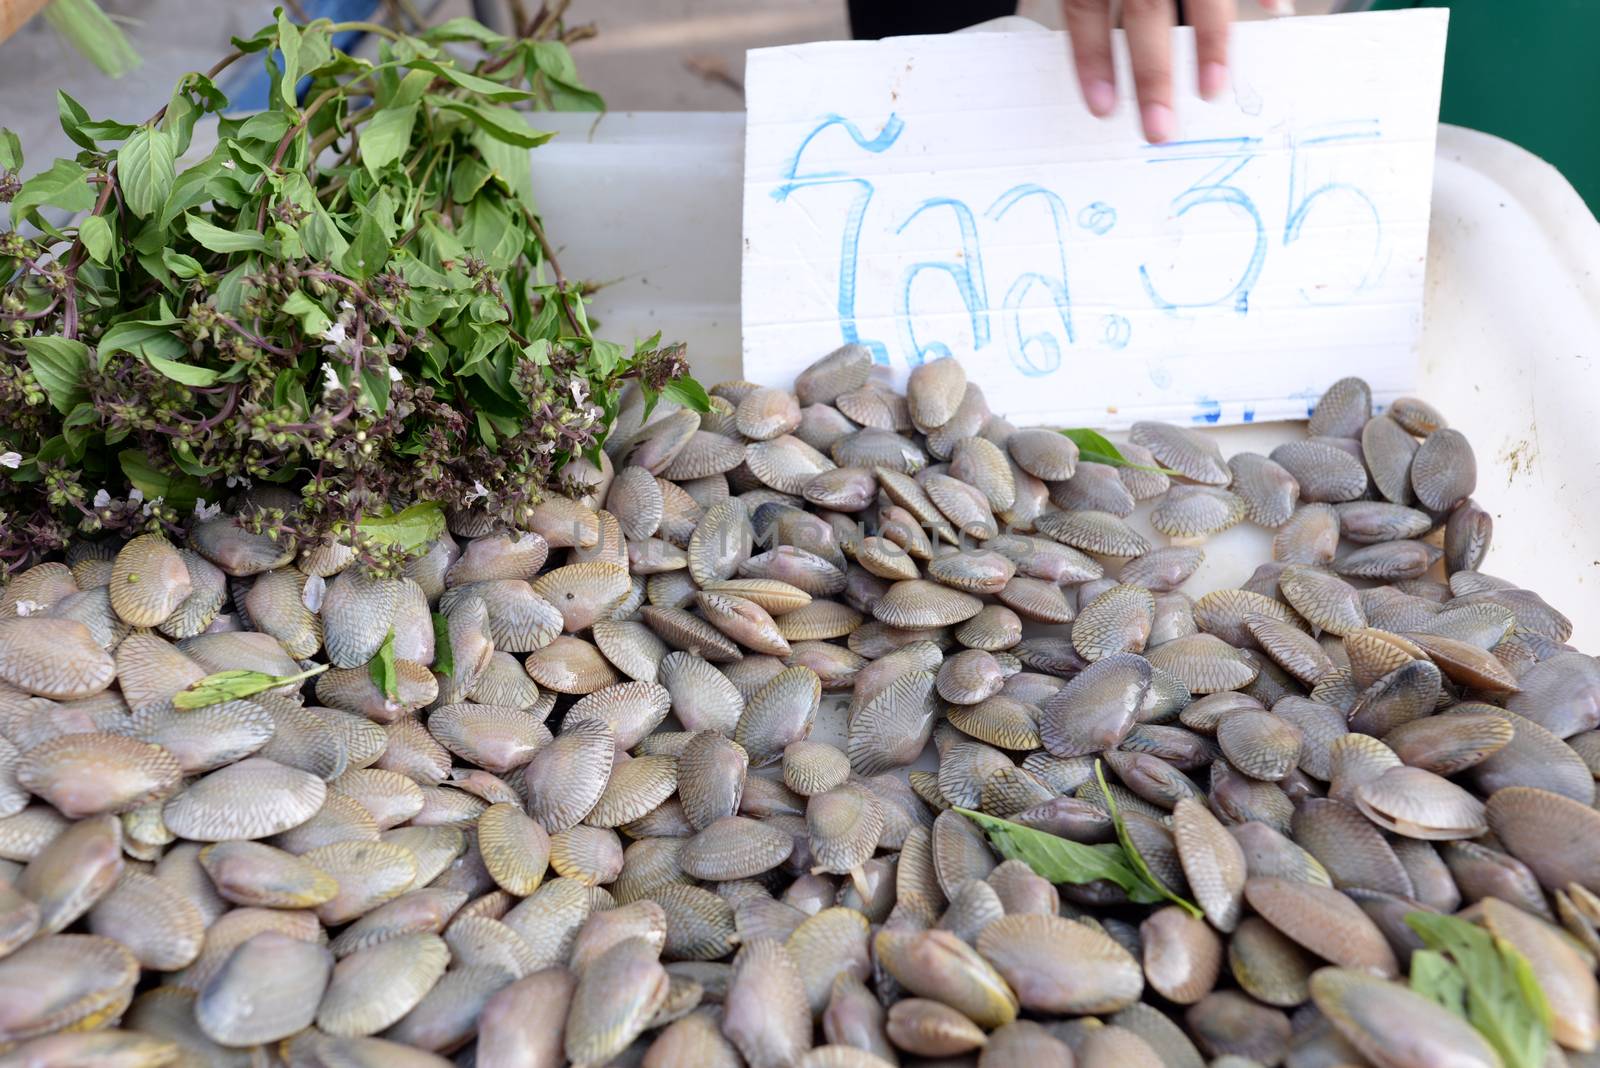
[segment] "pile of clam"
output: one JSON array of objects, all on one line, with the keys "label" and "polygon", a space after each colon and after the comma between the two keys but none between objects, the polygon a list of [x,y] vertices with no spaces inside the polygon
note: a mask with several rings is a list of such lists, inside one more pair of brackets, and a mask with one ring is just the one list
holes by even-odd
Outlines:
[{"label": "pile of clam", "polygon": [[[0,1063],[26,1065],[554,1066],[1128,1068],[1270,1065],[1491,1068],[1502,1061],[1474,1026],[1405,986],[1416,911],[1459,913],[1524,954],[1554,1013],[1549,1065],[1596,1064],[1600,938],[1600,662],[1567,647],[1571,624],[1538,594],[1478,571],[1491,539],[1467,439],[1424,402],[1404,400],[1375,416],[1365,383],[1340,381],[1318,403],[1306,439],[1224,460],[1211,439],[1179,426],[1137,423],[1122,451],[1134,468],[1082,461],[1067,436],[997,418],[954,360],[917,367],[904,397],[876,382],[866,351],[850,345],[813,364],[789,393],[735,381],[716,386],[709,414],[626,402],[602,463],[569,466],[593,492],[540,504],[522,531],[497,531],[467,506],[399,578],[367,573],[346,547],[249,534],[226,515],[198,521],[182,546],[155,535],[83,545],[15,577],[0,601]],[[1199,907],[1135,905],[1111,882],[1054,884],[1022,860],[1001,860],[965,808],[1088,844],[1116,841],[1110,800],[1154,878]],[[1184,592],[1211,536],[1243,521],[1273,529],[1271,557],[1238,588]],[[315,678],[193,709],[173,697],[213,673],[241,668],[283,677],[320,667]],[[380,687],[369,664],[392,639],[394,688]]]}]

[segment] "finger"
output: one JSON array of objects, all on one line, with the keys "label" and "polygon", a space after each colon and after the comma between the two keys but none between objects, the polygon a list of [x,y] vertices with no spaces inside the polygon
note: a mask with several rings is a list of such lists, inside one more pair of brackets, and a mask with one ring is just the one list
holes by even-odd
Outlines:
[{"label": "finger", "polygon": [[1147,140],[1155,144],[1167,140],[1174,134],[1175,122],[1172,104],[1171,41],[1175,18],[1172,0],[1126,0],[1123,15],[1143,129]]},{"label": "finger", "polygon": [[1210,100],[1218,96],[1226,89],[1228,78],[1228,43],[1230,26],[1236,17],[1235,0],[1189,0],[1186,9],[1196,36],[1198,87],[1201,97]]},{"label": "finger", "polygon": [[1081,91],[1090,112],[1099,117],[1106,117],[1114,110],[1116,102],[1114,66],[1112,61],[1110,5],[1109,0],[1063,0],[1063,10]]}]

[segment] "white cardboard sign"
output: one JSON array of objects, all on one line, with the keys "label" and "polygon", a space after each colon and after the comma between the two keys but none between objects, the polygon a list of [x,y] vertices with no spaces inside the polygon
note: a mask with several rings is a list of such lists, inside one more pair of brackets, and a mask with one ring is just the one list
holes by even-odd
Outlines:
[{"label": "white cardboard sign", "polygon": [[1064,33],[978,33],[768,48],[749,52],[742,287],[744,375],[783,387],[810,361],[847,341],[865,344],[898,384],[923,360],[954,354],[984,390],[990,407],[1017,422],[1119,427],[1137,419],[1229,423],[1305,417],[1310,401],[1336,377],[1361,374],[1383,402],[1415,385],[1431,186],[1447,12],[1429,9],[1240,24],[1232,30],[1232,89],[1213,104],[1195,95],[1193,33],[1177,33],[1178,139],[1148,146],[1139,135],[1125,46],[1118,33],[1120,112],[1105,122],[1089,115],[1078,94]]}]

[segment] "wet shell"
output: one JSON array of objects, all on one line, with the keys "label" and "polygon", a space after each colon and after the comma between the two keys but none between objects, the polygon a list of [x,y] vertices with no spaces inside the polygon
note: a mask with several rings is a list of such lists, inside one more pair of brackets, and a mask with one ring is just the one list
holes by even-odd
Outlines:
[{"label": "wet shell", "polygon": [[753,442],[745,447],[745,460],[754,476],[764,485],[785,494],[802,495],[808,483],[817,475],[835,468],[835,462],[791,434],[784,434],[767,441]]},{"label": "wet shell", "polygon": [[125,871],[114,887],[93,906],[87,917],[89,930],[95,934],[116,939],[133,953],[143,967],[160,971],[172,971],[187,966],[200,952],[205,932],[205,922],[199,910],[185,898],[173,895],[169,886],[161,879],[141,872]]},{"label": "wet shell", "polygon": [[110,585],[111,605],[121,619],[133,626],[152,627],[164,621],[192,591],[188,569],[176,548],[160,535],[146,534],[132,539],[118,553],[113,568]]},{"label": "wet shell", "polygon": [[785,785],[798,794],[808,797],[830,791],[844,783],[849,776],[850,766],[848,757],[834,746],[815,741],[798,741],[786,747],[783,757],[783,776]]},{"label": "wet shell", "polygon": [[514,707],[482,704],[457,703],[443,706],[432,713],[428,720],[428,731],[447,748],[460,757],[491,772],[504,773],[528,763],[539,749],[550,741],[550,732],[537,716]]},{"label": "wet shell", "polygon": [[789,833],[768,824],[739,816],[728,816],[716,820],[690,838],[680,854],[680,864],[685,873],[695,878],[717,881],[752,877],[770,870],[787,859],[794,847],[794,839]]},{"label": "wet shell", "polygon": [[1156,422],[1137,422],[1131,427],[1130,438],[1133,444],[1149,450],[1152,457],[1160,466],[1172,469],[1192,481],[1209,485],[1226,486],[1231,479],[1231,474],[1225,465],[1214,443],[1208,438],[1182,427]]},{"label": "wet shell", "polygon": [[999,664],[990,653],[975,649],[970,649],[948,656],[939,667],[936,677],[936,686],[942,698],[956,704],[975,704],[988,698],[999,692],[1004,684],[1005,678]]},{"label": "wet shell", "polygon": [[630,679],[655,682],[661,661],[668,655],[667,646],[645,625],[634,621],[599,619],[593,624],[592,635],[595,644],[610,663]]},{"label": "wet shell", "polygon": [[547,830],[554,832],[572,827],[588,815],[603,792],[610,775],[615,747],[615,733],[604,719],[592,718],[566,724],[559,736],[535,753],[525,770],[529,814]]},{"label": "wet shell", "polygon": [[1050,488],[1050,500],[1059,508],[1066,511],[1083,510],[1097,510],[1124,517],[1132,514],[1136,505],[1135,499],[1119,476],[1115,467],[1099,463],[1086,463],[1079,466],[1073,476],[1066,481],[1053,483]]},{"label": "wet shell", "polygon": [[416,855],[404,846],[388,842],[346,841],[318,847],[301,855],[304,861],[328,873],[336,882],[338,891],[332,898],[316,906],[315,911],[322,922],[330,926],[349,922],[405,892],[420,873]]},{"label": "wet shell", "polygon": [[1398,975],[1398,966],[1391,948],[1379,930],[1360,907],[1339,891],[1309,883],[1269,877],[1251,877],[1245,885],[1245,896],[1251,907],[1276,929],[1309,951],[1338,965],[1365,970],[1387,977]]},{"label": "wet shell", "polygon": [[971,595],[928,580],[912,579],[895,583],[873,608],[875,618],[893,627],[909,629],[948,626],[962,622],[975,616],[983,607],[982,602]]},{"label": "wet shell", "polygon": [[533,592],[560,610],[564,629],[573,632],[584,630],[609,611],[611,607],[628,593],[630,588],[627,569],[616,564],[594,560],[559,567],[538,577],[532,584]]},{"label": "wet shell", "polygon": [[321,610],[327,654],[334,666],[348,668],[363,666],[378,652],[393,624],[401,600],[402,586],[401,581],[371,577],[359,568],[348,568],[329,582]]},{"label": "wet shell", "polygon": [[1340,530],[1338,514],[1331,505],[1323,503],[1307,503],[1300,506],[1276,532],[1273,539],[1273,561],[1284,564],[1325,565],[1333,560],[1337,549]]},{"label": "wet shell", "polygon": [[116,666],[85,625],[77,620],[30,616],[0,619],[0,680],[39,696],[61,700],[72,700],[91,696],[106,689],[116,673]]},{"label": "wet shell", "polygon": [[664,755],[638,756],[615,767],[603,793],[585,820],[589,825],[599,827],[618,827],[643,817],[674,794],[678,786],[677,758]]},{"label": "wet shell", "polygon": [[1367,488],[1367,473],[1360,460],[1338,447],[1317,439],[1285,443],[1272,450],[1270,458],[1290,473],[1300,485],[1302,499],[1311,502],[1335,502],[1353,500],[1363,495]]},{"label": "wet shell", "polygon": [[444,973],[450,954],[445,942],[435,934],[412,933],[386,940],[346,956],[336,964],[316,1014],[316,1027],[333,1036],[372,1035],[398,1021],[416,1006]]},{"label": "wet shell", "polygon": [[579,825],[551,834],[550,866],[558,875],[585,885],[593,886],[612,882],[621,870],[623,860],[622,845],[615,831],[605,828]]},{"label": "wet shell", "polygon": [[1154,622],[1155,608],[1154,596],[1147,588],[1135,585],[1114,585],[1083,606],[1073,623],[1072,638],[1074,647],[1085,660],[1093,662],[1117,653],[1143,652]]},{"label": "wet shell", "polygon": [[1040,516],[1035,524],[1037,530],[1051,539],[1084,551],[1112,557],[1139,557],[1150,551],[1153,546],[1122,519],[1108,513],[1092,511],[1073,512],[1053,512]]},{"label": "wet shell", "polygon": [[1174,809],[1172,831],[1179,859],[1196,900],[1214,927],[1225,932],[1232,931],[1238,922],[1246,877],[1246,863],[1243,849],[1199,799],[1186,798],[1179,801]]},{"label": "wet shell", "polygon": [[1433,432],[1424,440],[1414,456],[1411,468],[1411,481],[1418,499],[1423,506],[1435,512],[1447,512],[1472,494],[1477,485],[1477,470],[1475,456],[1468,440],[1459,430],[1444,428]]},{"label": "wet shell", "polygon": [[1273,460],[1255,453],[1239,453],[1229,459],[1228,466],[1233,477],[1231,488],[1245,503],[1246,517],[1255,524],[1271,529],[1281,527],[1293,514],[1300,498],[1300,487],[1294,476]]},{"label": "wet shell", "polygon": [[34,940],[0,962],[0,1041],[12,1043],[66,1028],[91,1028],[104,1025],[127,1005],[138,977],[139,964],[125,948],[111,939],[93,935],[55,935]]},{"label": "wet shell", "polygon": [[873,774],[911,763],[920,754],[930,735],[937,710],[934,694],[935,676],[931,670],[911,670],[901,674],[885,687],[863,702],[850,719],[847,751],[853,769],[862,774]]},{"label": "wet shell", "polygon": [[[240,945],[198,995],[194,1014],[201,1030],[213,1040],[228,1046],[247,1046],[283,1039],[311,1025],[334,965],[332,956],[325,947],[273,932],[265,932]],[[284,976],[294,976],[292,983],[283,981]]]},{"label": "wet shell", "polygon": [[1195,634],[1169,641],[1150,651],[1149,662],[1151,666],[1171,674],[1181,681],[1192,694],[1202,694],[1239,689],[1254,680],[1258,671],[1236,649],[1211,634]]},{"label": "wet shell", "polygon": [[544,689],[558,693],[589,694],[619,681],[618,674],[592,643],[567,635],[562,635],[543,647],[532,652],[524,662],[524,668],[530,677]]},{"label": "wet shell", "polygon": [[535,594],[529,582],[518,579],[502,579],[470,584],[445,591],[439,605],[447,616],[455,616],[457,605],[475,598],[481,600],[486,610],[489,633],[495,650],[506,652],[530,652],[548,645],[561,631],[564,618],[559,608]]},{"label": "wet shell", "polygon": [[1137,1001],[1144,985],[1140,964],[1122,947],[1101,931],[1054,916],[1019,915],[1003,917],[989,923],[978,937],[978,952],[1003,976],[1023,1008],[1039,1012],[1076,1014],[1114,1012]]},{"label": "wet shell", "polygon": [[199,852],[199,861],[222,898],[235,904],[274,908],[311,908],[332,899],[339,891],[339,884],[330,874],[306,859],[258,842],[246,841],[226,841],[207,846]]},{"label": "wet shell", "polygon": [[1204,538],[1228,529],[1244,519],[1247,509],[1243,499],[1230,491],[1210,486],[1177,486],[1169,491],[1151,514],[1151,524],[1159,532],[1178,538]]},{"label": "wet shell", "polygon": [[1487,829],[1483,803],[1471,794],[1438,775],[1419,768],[1400,766],[1391,768],[1356,788],[1355,800],[1362,813],[1383,828],[1408,837],[1435,840],[1476,837]]},{"label": "wet shell", "polygon": [[1284,596],[1300,615],[1313,625],[1336,635],[1343,635],[1368,625],[1357,590],[1340,578],[1310,567],[1296,565],[1286,569],[1278,581]]},{"label": "wet shell", "polygon": [[1479,1033],[1462,1018],[1408,988],[1347,968],[1322,968],[1310,977],[1309,991],[1317,1007],[1345,1039],[1375,1063],[1391,1064],[1398,1068],[1422,1068],[1429,1065],[1446,1064],[1488,1067],[1500,1063],[1500,1058]]},{"label": "wet shell", "polygon": [[794,381],[794,392],[802,405],[831,404],[843,393],[859,389],[867,383],[872,364],[871,352],[861,344],[846,344],[815,361],[798,374]]},{"label": "wet shell", "polygon": [[764,608],[743,598],[720,593],[703,591],[696,596],[697,604],[708,621],[719,630],[744,646],[758,653],[782,657],[789,655],[790,649],[788,642],[780,632],[778,626]]},{"label": "wet shell", "polygon": [[1220,972],[1224,949],[1221,939],[1204,920],[1192,916],[1177,906],[1167,906],[1151,914],[1140,926],[1144,971],[1151,988],[1177,1004],[1192,1004],[1212,991]]},{"label": "wet shell", "polygon": [[883,807],[876,794],[860,785],[846,783],[831,790],[812,796],[807,806],[806,823],[817,870],[846,874],[857,868],[874,854],[884,823]]},{"label": "wet shell", "polygon": [[16,781],[28,791],[54,804],[67,818],[76,819],[100,813],[129,811],[147,802],[166,797],[177,788],[182,772],[176,759],[162,747],[105,732],[62,735],[35,746],[22,755],[16,767]]},{"label": "wet shell", "polygon": [[776,762],[787,745],[805,738],[809,733],[820,704],[821,692],[820,678],[808,668],[794,667],[782,670],[753,694],[735,729],[734,738],[748,752],[752,765],[759,767]]},{"label": "wet shell", "polygon": [[196,841],[262,838],[288,830],[310,819],[321,806],[327,789],[321,778],[257,756],[209,773],[166,802],[163,814],[167,825],[180,836]]}]

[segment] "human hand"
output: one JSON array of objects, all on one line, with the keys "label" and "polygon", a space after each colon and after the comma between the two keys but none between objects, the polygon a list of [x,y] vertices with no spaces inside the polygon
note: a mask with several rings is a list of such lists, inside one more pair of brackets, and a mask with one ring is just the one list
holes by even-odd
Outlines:
[{"label": "human hand", "polygon": [[[1123,0],[1123,14],[1143,132],[1152,144],[1170,139],[1176,130],[1172,99],[1171,32],[1176,22],[1174,0]],[[1082,94],[1092,114],[1107,117],[1115,108],[1116,94],[1111,45],[1111,0],[1063,0],[1063,7]],[[1199,93],[1208,100],[1225,90],[1228,81],[1227,54],[1229,29],[1236,16],[1235,0],[1188,0],[1185,8],[1196,34]]]}]

